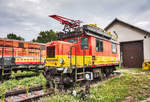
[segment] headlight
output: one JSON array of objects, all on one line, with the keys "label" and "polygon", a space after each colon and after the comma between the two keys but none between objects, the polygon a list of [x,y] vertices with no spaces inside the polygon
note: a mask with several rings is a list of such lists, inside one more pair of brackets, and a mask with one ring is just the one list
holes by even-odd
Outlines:
[{"label": "headlight", "polygon": [[63,58],[60,59],[60,64],[63,64],[64,62]]}]

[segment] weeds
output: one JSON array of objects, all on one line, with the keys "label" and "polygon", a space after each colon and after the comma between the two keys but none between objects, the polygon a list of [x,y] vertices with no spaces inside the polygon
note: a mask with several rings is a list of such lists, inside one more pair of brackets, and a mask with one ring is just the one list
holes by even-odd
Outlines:
[{"label": "weeds", "polygon": [[20,80],[12,79],[6,81],[2,83],[0,83],[0,98],[2,102],[3,102],[4,98],[5,100],[5,95],[6,91],[11,91],[16,89],[20,89],[18,88],[23,89],[25,88],[27,92],[28,95],[29,91],[29,88],[34,86],[38,86],[42,85],[42,86],[46,85],[46,80],[41,73],[39,76],[32,77],[28,78],[24,78]]},{"label": "weeds", "polygon": [[[41,101],[46,102],[79,102],[83,101],[90,102],[99,102],[97,101],[104,102],[118,102],[124,100],[136,101],[143,100],[148,97],[148,95],[150,92],[150,86],[149,88],[150,82],[150,72],[146,71],[142,71],[141,69],[133,69],[129,71],[131,72],[125,72],[120,76],[118,76],[108,80],[108,81],[98,83],[97,85],[91,86],[90,93],[84,100],[82,99],[81,98],[79,94],[76,96],[72,96],[71,94],[67,93],[58,93],[52,96],[43,98],[42,97]],[[6,81],[5,82],[0,84],[0,94],[1,100],[4,100],[6,91],[13,90],[17,88],[26,88],[28,94],[28,89],[29,87],[42,85],[43,86],[43,90],[46,91],[46,81],[42,74],[41,74],[38,76],[32,77],[19,80],[13,79]],[[81,90],[81,88],[77,88],[75,89]]]},{"label": "weeds", "polygon": [[18,88],[23,89],[25,88],[28,95],[29,91],[29,88],[34,86],[38,86],[42,85],[45,91],[46,89],[46,80],[41,73],[39,76],[34,76],[34,77],[19,79],[21,80],[12,79],[5,81],[2,83],[0,83],[0,100],[3,102],[4,98],[5,100],[5,95],[6,91],[11,91],[16,89],[20,89]]},{"label": "weeds", "polygon": [[6,91],[4,87],[0,86],[0,100],[3,102],[5,98]]},{"label": "weeds", "polygon": [[[38,72],[28,71],[22,71],[24,72],[20,71],[17,71],[16,74],[13,70],[12,73],[11,78],[13,78],[17,76],[26,75],[38,74],[36,73]],[[42,73],[40,71],[37,73]]]},{"label": "weeds", "polygon": [[114,78],[109,80],[105,82],[99,83],[95,86],[95,85],[91,87],[90,92],[91,92],[90,95],[85,98],[85,100],[80,99],[79,95],[76,96],[76,97],[66,93],[63,95],[57,95],[51,96],[47,98],[42,98],[41,101],[46,102],[79,102],[83,101],[90,102],[117,102],[127,99],[125,98],[129,99],[134,102],[135,101],[142,100],[146,98],[150,91],[150,86],[149,88],[150,82],[150,77],[149,72],[144,72],[140,69],[133,69],[132,71],[137,73],[138,74],[127,73],[129,72],[124,73],[120,76],[114,77]]},{"label": "weeds", "polygon": [[1,86],[7,90],[5,91],[10,91],[15,89],[22,88],[30,87],[42,85],[46,83],[46,79],[44,78],[42,74],[38,75],[40,76],[36,76],[28,78],[24,78],[19,80],[13,79],[8,80],[0,84],[0,86]]}]

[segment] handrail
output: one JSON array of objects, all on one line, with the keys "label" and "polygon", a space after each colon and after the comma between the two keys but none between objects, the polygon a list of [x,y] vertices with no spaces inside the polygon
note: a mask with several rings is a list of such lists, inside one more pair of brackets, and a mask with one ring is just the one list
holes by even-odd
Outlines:
[{"label": "handrail", "polygon": [[74,47],[75,49],[75,68],[76,66],[76,46],[72,46],[70,48],[70,67],[72,67],[72,48]]}]

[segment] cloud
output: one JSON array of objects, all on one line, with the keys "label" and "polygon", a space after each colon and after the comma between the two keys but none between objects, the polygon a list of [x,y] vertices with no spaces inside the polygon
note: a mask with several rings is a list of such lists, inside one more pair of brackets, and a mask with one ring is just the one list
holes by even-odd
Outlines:
[{"label": "cloud", "polygon": [[141,22],[137,22],[136,25],[144,27],[145,26],[149,25],[150,23],[150,22],[146,21],[139,21]]},{"label": "cloud", "polygon": [[29,41],[36,37],[40,31],[49,30],[49,29],[53,29],[56,31],[61,30],[63,27],[59,22],[52,19],[47,16],[51,14],[56,14],[73,19],[78,19],[83,21],[84,23],[82,24],[97,24],[102,28],[103,28],[112,21],[116,17],[131,24],[141,27],[145,29],[150,29],[150,23],[149,25],[150,17],[149,19],[150,13],[150,7],[149,5],[150,1],[148,0],[96,0],[0,0],[0,37],[6,37],[6,34],[11,33],[15,33],[21,36],[25,37],[25,40]]}]

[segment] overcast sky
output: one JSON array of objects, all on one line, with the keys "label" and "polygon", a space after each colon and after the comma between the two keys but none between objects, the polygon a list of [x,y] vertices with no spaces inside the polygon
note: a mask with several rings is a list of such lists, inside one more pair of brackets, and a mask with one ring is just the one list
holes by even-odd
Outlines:
[{"label": "overcast sky", "polygon": [[117,17],[118,18],[126,22],[142,28],[146,30],[150,31],[150,0],[0,0],[0,37],[6,37],[7,34],[12,32],[25,38],[26,41],[29,41],[36,37],[37,37],[39,32],[51,29],[58,31],[62,30],[63,26],[57,21],[48,17],[48,15],[52,14],[56,14],[62,16],[73,19],[78,19],[84,22],[83,24],[96,24],[102,28],[105,28],[111,21]]}]

